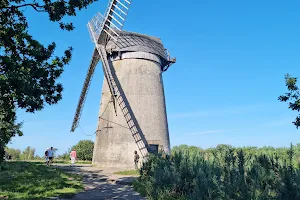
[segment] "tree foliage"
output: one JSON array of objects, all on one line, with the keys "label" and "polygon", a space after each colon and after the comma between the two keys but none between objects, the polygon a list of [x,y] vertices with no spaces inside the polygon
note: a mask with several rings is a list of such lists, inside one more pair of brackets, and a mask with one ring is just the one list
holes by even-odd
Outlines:
[{"label": "tree foliage", "polygon": [[65,160],[69,160],[70,158],[70,156],[71,148],[67,148],[69,149],[64,153],[57,156],[57,159]]},{"label": "tree foliage", "polygon": [[20,160],[21,151],[19,149],[9,148],[6,147],[5,149],[6,153],[6,156],[10,156],[12,158],[10,159],[16,160]]},{"label": "tree foliage", "polygon": [[33,160],[35,157],[35,149],[30,147],[31,146],[29,146],[25,148],[20,157],[21,160]]},{"label": "tree foliage", "polygon": [[10,156],[11,156],[12,161],[13,160],[32,160],[37,159],[35,155],[35,149],[29,146],[27,147],[23,150],[23,152],[22,153],[19,149],[9,148],[6,147],[5,150],[7,155]]},{"label": "tree foliage", "polygon": [[74,29],[72,22],[67,23],[63,22],[64,17],[69,16],[76,16],[77,11],[85,8],[97,0],[42,0],[38,1],[34,0],[0,0],[0,107],[0,163],[4,147],[11,138],[16,135],[22,135],[19,128],[21,124],[16,124],[15,111],[17,107],[24,109],[28,112],[33,112],[41,110],[47,104],[51,105],[57,103],[62,97],[63,86],[57,81],[63,71],[65,65],[69,64],[72,56],[72,47],[69,47],[62,56],[54,56],[56,46],[55,42],[45,46],[35,39],[28,31],[29,25],[26,17],[24,14],[24,8],[32,9],[32,11],[38,13],[43,12],[48,14],[50,21],[58,23],[59,27],[64,30],[70,31]]},{"label": "tree foliage", "polygon": [[71,150],[76,150],[78,160],[86,160],[91,161],[93,156],[93,154],[94,142],[90,140],[80,140],[76,145],[71,148]]},{"label": "tree foliage", "polygon": [[[287,102],[289,105],[289,109],[299,112],[300,110],[300,91],[298,86],[297,85],[297,78],[293,77],[288,74],[286,74],[285,77],[285,83],[288,90],[288,92],[283,95],[279,96],[278,100],[279,99],[282,102]],[[300,125],[300,114],[299,114],[293,123],[296,127],[298,129]]]}]

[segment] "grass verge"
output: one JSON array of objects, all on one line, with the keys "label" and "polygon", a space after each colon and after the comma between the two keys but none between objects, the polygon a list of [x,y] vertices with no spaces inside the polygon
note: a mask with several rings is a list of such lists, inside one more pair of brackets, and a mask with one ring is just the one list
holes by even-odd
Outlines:
[{"label": "grass verge", "polygon": [[[69,164],[72,162],[69,160],[58,160],[54,159],[54,165],[55,163],[58,164]],[[80,160],[76,160],[76,163],[74,164],[92,164],[92,161],[86,161]],[[27,162],[32,162],[42,164],[46,163],[45,162],[44,160],[31,160]]]},{"label": "grass verge", "polygon": [[138,170],[127,170],[129,171],[124,171],[116,172],[113,174],[124,175],[136,175],[136,176],[140,175]]},{"label": "grass verge", "polygon": [[7,162],[2,165],[0,172],[0,199],[20,199],[24,200],[35,199],[42,199],[52,197],[63,197],[65,198],[70,197],[79,192],[83,190],[82,177],[78,176],[79,175],[68,174],[61,171],[60,170],[33,162]]}]

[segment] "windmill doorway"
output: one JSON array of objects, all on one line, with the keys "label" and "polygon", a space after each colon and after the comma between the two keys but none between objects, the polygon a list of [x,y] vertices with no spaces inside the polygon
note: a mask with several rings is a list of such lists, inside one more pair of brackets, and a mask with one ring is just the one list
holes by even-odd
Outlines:
[{"label": "windmill doorway", "polygon": [[156,154],[158,154],[158,151],[159,145],[155,144],[149,144],[149,153]]}]

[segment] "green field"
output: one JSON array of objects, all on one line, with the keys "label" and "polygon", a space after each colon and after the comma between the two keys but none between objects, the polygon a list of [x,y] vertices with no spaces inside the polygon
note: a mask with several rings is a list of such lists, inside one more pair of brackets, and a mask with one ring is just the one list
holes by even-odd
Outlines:
[{"label": "green field", "polygon": [[8,162],[1,165],[0,170],[0,199],[20,199],[24,200],[37,199],[42,199],[50,197],[54,197],[58,196],[63,197],[68,197],[72,196],[76,193],[83,190],[82,177],[75,175],[65,173],[59,170],[52,167],[48,167],[39,163],[33,162]]}]

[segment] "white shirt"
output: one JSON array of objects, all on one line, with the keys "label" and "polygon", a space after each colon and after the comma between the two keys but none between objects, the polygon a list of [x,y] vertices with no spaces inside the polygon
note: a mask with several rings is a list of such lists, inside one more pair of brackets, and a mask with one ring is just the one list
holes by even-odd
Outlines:
[{"label": "white shirt", "polygon": [[53,157],[53,150],[49,149],[48,152],[48,157]]}]

